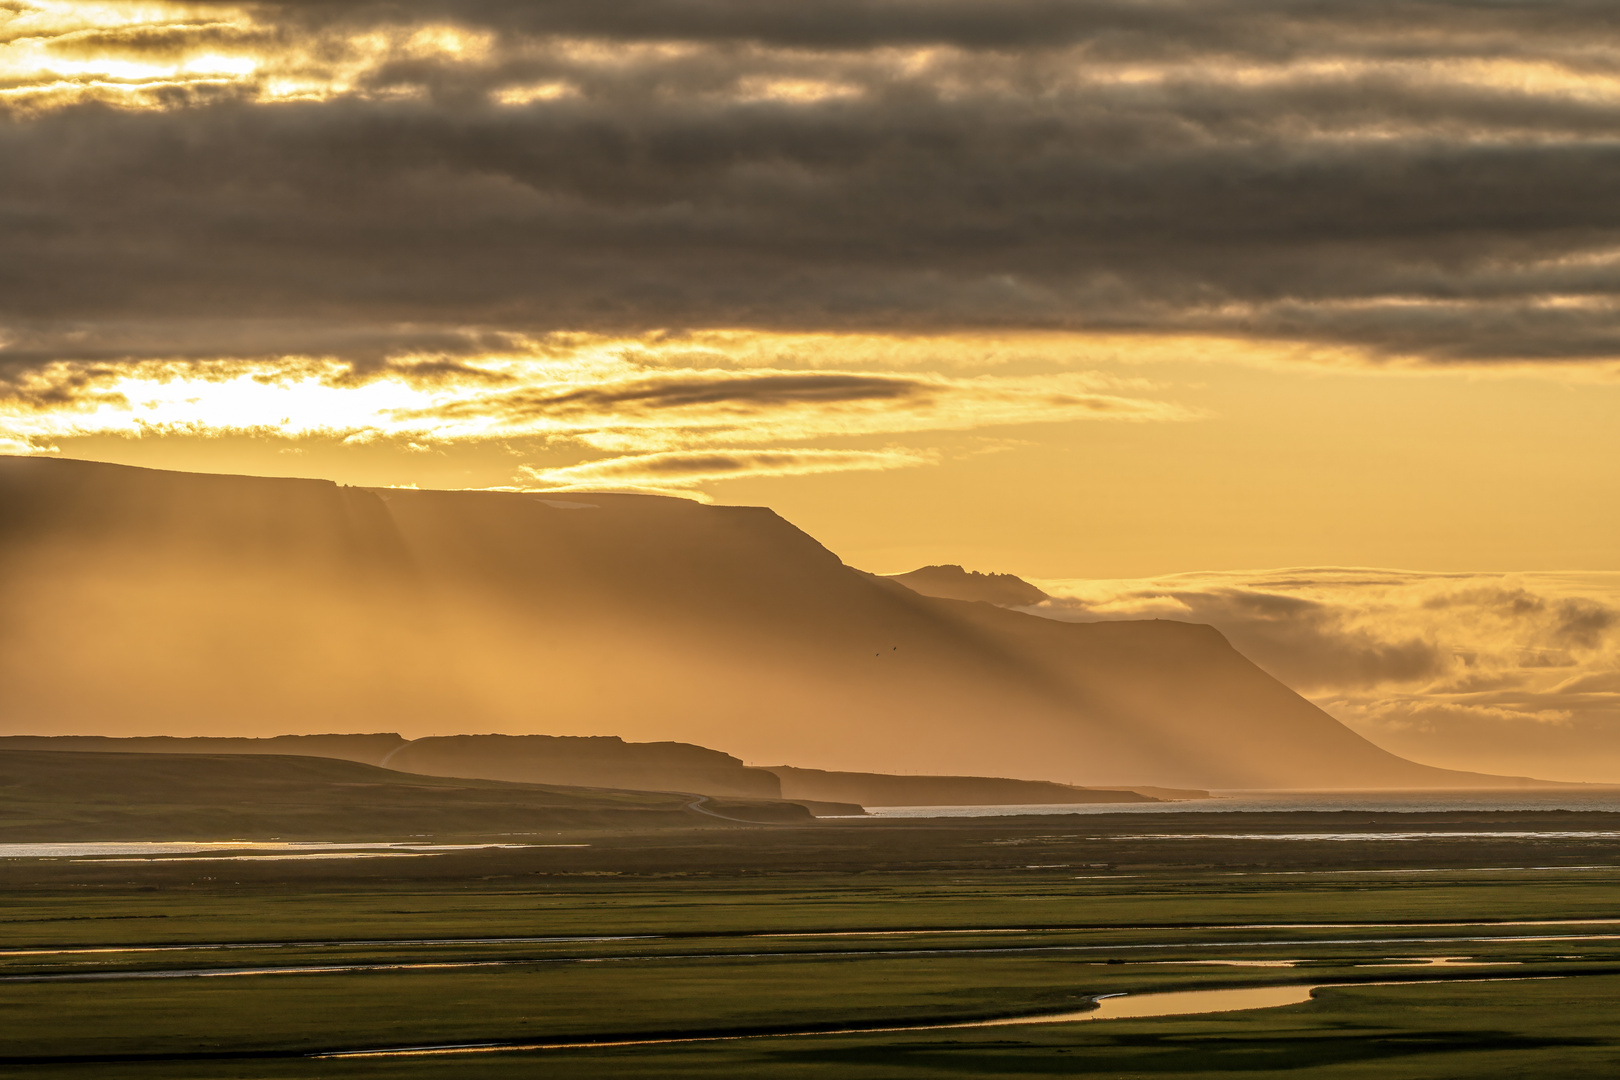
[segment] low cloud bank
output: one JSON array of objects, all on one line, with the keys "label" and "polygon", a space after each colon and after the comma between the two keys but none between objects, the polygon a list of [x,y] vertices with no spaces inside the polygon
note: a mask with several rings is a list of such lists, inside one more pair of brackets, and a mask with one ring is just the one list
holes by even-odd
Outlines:
[{"label": "low cloud bank", "polygon": [[1134,581],[1037,581],[1054,599],[1027,610],[1052,618],[1074,620],[1164,618],[1215,625],[1246,655],[1344,722],[1391,750],[1431,764],[1473,770],[1620,783],[1620,574],[1446,574],[1339,568],[1303,568],[1274,571],[1188,574]]}]

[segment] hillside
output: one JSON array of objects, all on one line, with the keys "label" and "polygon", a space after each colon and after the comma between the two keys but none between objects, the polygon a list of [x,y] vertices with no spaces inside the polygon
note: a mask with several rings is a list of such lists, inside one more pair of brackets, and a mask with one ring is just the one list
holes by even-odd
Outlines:
[{"label": "hillside", "polygon": [[1043,781],[963,776],[924,776],[822,771],[782,766],[751,769],[732,756],[702,747],[679,743],[627,743],[616,737],[511,736],[496,734],[427,737],[412,741],[394,733],[286,735],[265,738],[221,737],[0,736],[0,749],[139,754],[285,755],[324,757],[375,764],[411,774],[657,792],[684,792],[753,799],[791,799],[819,814],[859,814],[862,805],[962,805],[1136,802],[1208,797],[1208,792],[1164,789],[1120,790],[1075,787]]},{"label": "hillside", "polygon": [[467,735],[407,740],[395,733],[286,735],[265,738],[217,737],[0,736],[0,749],[162,754],[290,755],[324,757],[382,765],[405,773],[528,783],[774,799],[780,796],[780,782],[768,771],[745,768],[739,759],[712,749],[680,743],[629,743],[612,736],[582,737]]},{"label": "hillside", "polygon": [[784,798],[853,802],[866,806],[948,806],[1122,803],[1148,803],[1168,800],[1134,791],[1076,787],[1049,782],[986,777],[901,775],[830,771],[774,766],[769,769],[780,779]]},{"label": "hillside", "polygon": [[1511,781],[1422,767],[1378,749],[1245,660],[1212,628],[1166,621],[1064,624],[984,604],[933,598],[857,571],[769,510],[638,495],[570,495],[566,501],[504,492],[367,491],[316,481],[182,474],[65,460],[0,458],[0,597],[9,615],[0,641],[1,725],[30,733],[269,735],[290,731],[493,731],[622,737],[720,747],[744,759],[844,771],[995,775],[1094,786],[1156,785],[1194,788],[1491,786]]},{"label": "hillside", "polygon": [[389,767],[417,774],[483,778],[534,783],[610,786],[640,790],[668,790],[757,798],[780,798],[780,782],[770,771],[747,768],[733,756],[699,746],[673,742],[629,743],[612,736],[583,737],[464,735],[418,739],[402,746],[385,760]]},{"label": "hillside", "polygon": [[0,751],[34,751],[155,754],[270,755],[328,758],[379,765],[407,741],[395,733],[363,734],[317,734],[262,737],[154,736],[16,735],[0,736]]},{"label": "hillside", "polygon": [[[689,808],[689,796],[567,788],[416,776],[335,759],[266,755],[150,754],[0,750],[0,841],[272,839],[367,840],[534,833],[566,828],[624,828],[691,827],[723,824],[719,818]],[[809,812],[796,804],[735,801],[711,806],[729,816],[764,822],[809,821]]]},{"label": "hillside", "polygon": [[959,565],[931,565],[908,573],[886,576],[887,580],[897,582],[918,593],[937,598],[989,603],[996,606],[1015,607],[1036,604],[1051,598],[1043,591],[1014,575],[968,571]]}]

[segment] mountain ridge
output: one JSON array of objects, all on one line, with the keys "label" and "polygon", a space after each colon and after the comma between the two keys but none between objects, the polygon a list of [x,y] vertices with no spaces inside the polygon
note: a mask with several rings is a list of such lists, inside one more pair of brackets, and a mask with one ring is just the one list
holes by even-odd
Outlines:
[{"label": "mountain ridge", "polygon": [[1408,762],[1367,742],[1241,657],[1213,628],[1167,621],[1062,623],[981,603],[932,598],[858,571],[768,508],[713,506],[663,496],[569,493],[564,501],[526,493],[343,488],[329,482],[187,474],[58,459],[0,458],[0,594],[16,614],[0,655],[0,674],[11,688],[0,723],[43,730],[248,734],[383,725],[415,731],[474,728],[724,745],[742,757],[837,771],[1001,775],[1087,786],[1399,788],[1516,786],[1533,781],[1452,772]]},{"label": "mountain ridge", "polygon": [[903,574],[883,575],[885,580],[897,582],[919,593],[936,598],[983,602],[1002,607],[1017,607],[1037,604],[1050,599],[1049,594],[1013,574],[969,571],[956,564],[928,565]]},{"label": "mountain ridge", "polygon": [[812,813],[800,803],[744,799],[712,804],[711,813],[694,809],[691,795],[422,776],[339,759],[298,755],[142,754],[0,749],[0,839],[11,841],[230,839],[333,840],[411,839],[425,835],[477,835],[502,837],[570,828],[702,828],[722,825],[726,818],[760,824],[804,824]]},{"label": "mountain ridge", "polygon": [[397,733],[321,734],[265,737],[81,736],[0,736],[0,751],[17,750],[142,754],[318,757],[349,761],[416,775],[489,780],[515,783],[639,791],[688,792],[727,797],[780,799],[780,783],[772,772],[746,767],[739,759],[717,750],[677,742],[628,743],[616,736],[480,735],[431,736],[409,741]]}]

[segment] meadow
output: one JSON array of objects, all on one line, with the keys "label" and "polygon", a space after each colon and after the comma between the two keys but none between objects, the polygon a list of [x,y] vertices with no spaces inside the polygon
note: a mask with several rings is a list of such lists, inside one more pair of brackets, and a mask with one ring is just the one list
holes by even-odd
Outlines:
[{"label": "meadow", "polygon": [[[8,1075],[51,1077],[681,1077],[1274,1076],[1305,1070],[1313,1077],[1612,1076],[1620,1062],[1620,1035],[1609,1005],[1620,990],[1620,860],[1610,814],[1530,813],[1511,815],[1173,814],[992,819],[550,833],[532,842],[581,844],[358,859],[0,859],[0,1058]],[[905,1031],[875,1029],[1084,1012],[1100,997],[1269,986],[1320,986],[1300,1004],[1235,1012]]]}]

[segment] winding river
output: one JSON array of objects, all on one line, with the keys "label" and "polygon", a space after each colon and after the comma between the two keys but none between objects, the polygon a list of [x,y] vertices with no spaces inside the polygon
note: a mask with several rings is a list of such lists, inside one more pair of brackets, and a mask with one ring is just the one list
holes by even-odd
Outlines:
[{"label": "winding river", "polygon": [[[1415,980],[1398,983],[1333,982],[1234,989],[1215,989],[1101,996],[1087,1009],[1058,1013],[1044,1013],[977,1021],[913,1023],[866,1027],[814,1028],[748,1033],[727,1033],[577,1042],[492,1042],[324,1052],[308,1056],[322,1059],[462,1055],[491,1053],[687,1044],[738,1039],[781,1038],[939,1031],[998,1027],[1200,1015],[1278,1007],[1306,1003],[1318,989],[1339,986],[1429,985],[1442,982],[1523,981],[1523,977],[1485,977],[1462,980]],[[1538,978],[1562,978],[1571,976],[1543,976]]]}]

